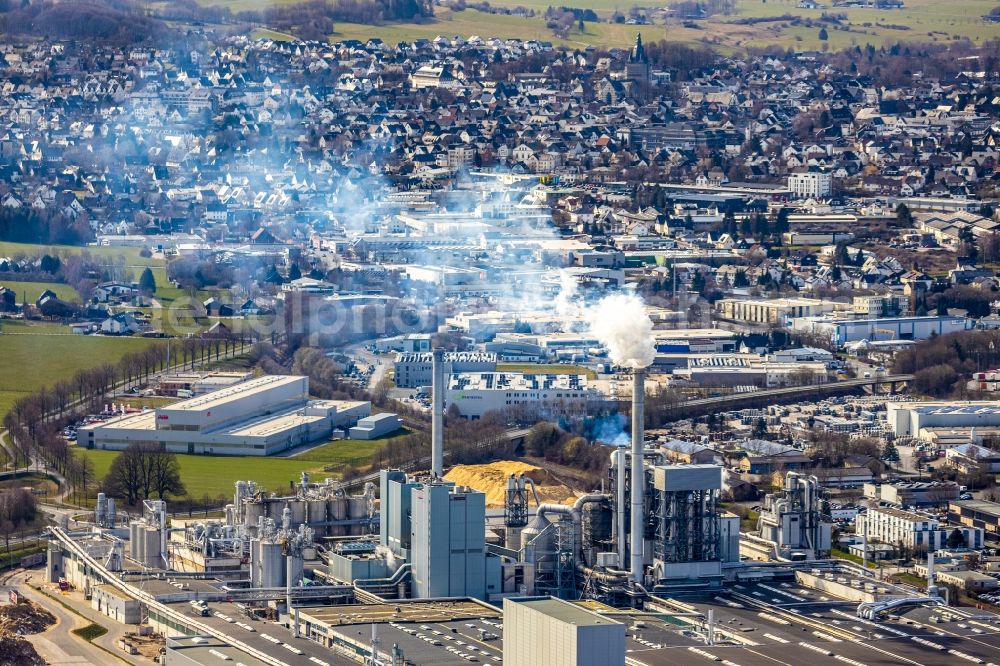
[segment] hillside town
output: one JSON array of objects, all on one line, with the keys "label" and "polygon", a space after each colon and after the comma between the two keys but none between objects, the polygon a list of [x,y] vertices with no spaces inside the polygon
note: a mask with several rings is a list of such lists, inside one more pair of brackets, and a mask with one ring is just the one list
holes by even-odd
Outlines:
[{"label": "hillside town", "polygon": [[[832,658],[852,665],[990,663],[1000,636],[1000,52],[996,42],[722,52],[636,35],[631,49],[483,37],[328,42],[209,32],[195,25],[172,47],[24,36],[0,43],[0,532],[3,541],[0,647],[23,663],[103,663],[109,651],[129,663],[282,665],[319,664],[685,665],[700,661],[763,666]],[[3,614],[38,612],[32,631],[7,630]]]}]

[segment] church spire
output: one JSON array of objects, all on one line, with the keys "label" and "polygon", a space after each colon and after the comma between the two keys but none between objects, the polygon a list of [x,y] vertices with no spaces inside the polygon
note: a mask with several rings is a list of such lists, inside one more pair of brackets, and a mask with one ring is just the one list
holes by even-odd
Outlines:
[{"label": "church spire", "polygon": [[635,44],[631,54],[630,61],[634,63],[644,63],[647,61],[646,56],[642,42],[641,33],[637,32]]}]

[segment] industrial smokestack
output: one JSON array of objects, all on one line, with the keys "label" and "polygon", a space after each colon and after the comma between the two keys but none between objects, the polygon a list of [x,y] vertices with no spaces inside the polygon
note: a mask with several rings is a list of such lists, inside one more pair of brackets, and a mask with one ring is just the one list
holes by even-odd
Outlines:
[{"label": "industrial smokestack", "polygon": [[444,387],[444,352],[439,348],[432,351],[432,441],[431,464],[431,475],[436,478],[443,478],[443,443]]},{"label": "industrial smokestack", "polygon": [[644,498],[644,387],[645,371],[637,367],[633,372],[632,428],[631,477],[630,574],[634,582],[641,583],[643,579],[643,520]]},{"label": "industrial smokestack", "polygon": [[627,565],[627,542],[626,538],[627,530],[626,523],[625,496],[627,445],[621,442],[616,452],[617,457],[616,480],[616,525],[618,552],[618,568],[623,570]]}]

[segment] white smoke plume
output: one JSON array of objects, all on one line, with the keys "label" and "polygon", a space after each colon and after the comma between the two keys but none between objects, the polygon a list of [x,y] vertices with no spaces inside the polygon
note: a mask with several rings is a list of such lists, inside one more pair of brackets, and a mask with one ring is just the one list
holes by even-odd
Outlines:
[{"label": "white smoke plume", "polygon": [[591,333],[595,335],[608,350],[610,359],[617,365],[634,369],[645,368],[652,364],[655,356],[655,343],[653,335],[653,326],[641,297],[633,293],[617,292],[605,297],[587,309],[587,317]]}]

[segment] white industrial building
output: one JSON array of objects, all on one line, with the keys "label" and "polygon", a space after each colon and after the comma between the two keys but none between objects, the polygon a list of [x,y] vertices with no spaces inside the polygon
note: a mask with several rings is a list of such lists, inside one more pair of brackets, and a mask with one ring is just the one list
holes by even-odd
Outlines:
[{"label": "white industrial building", "polygon": [[837,345],[864,340],[870,341],[881,340],[921,340],[929,338],[933,335],[943,335],[966,330],[970,324],[970,319],[960,316],[915,316],[911,317],[890,317],[858,319],[805,317],[797,318],[792,322],[793,330],[825,336]]},{"label": "white industrial building", "polygon": [[[396,386],[402,388],[430,387],[432,380],[432,353],[428,351],[415,353],[401,353],[397,355],[394,365],[394,374],[393,379]],[[481,372],[492,372],[496,371],[497,354],[489,352],[445,352],[444,357],[444,371],[446,375],[458,373]]]},{"label": "white industrial building", "polygon": [[270,455],[293,447],[318,441],[330,436],[334,428],[349,428],[371,413],[370,403],[354,401],[309,401],[308,396],[308,377],[273,375],[261,377],[224,389],[155,409],[122,416],[79,428],[79,444],[93,449],[122,450],[135,443],[160,446],[171,452],[225,455]]},{"label": "white industrial building", "polygon": [[993,427],[1000,426],[1000,403],[993,401],[977,401],[975,402],[910,402],[888,403],[886,415],[888,426],[896,437],[906,436],[921,437],[923,429],[938,428],[952,428]]},{"label": "white industrial building", "polygon": [[446,402],[449,406],[455,405],[463,417],[477,419],[491,411],[501,411],[519,407],[547,409],[566,412],[576,412],[584,409],[588,400],[595,397],[588,385],[586,376],[573,374],[469,373],[452,375],[447,384]]},{"label": "white industrial building", "polygon": [[720,317],[734,321],[750,323],[784,325],[793,318],[817,316],[833,312],[837,306],[835,302],[818,299],[800,298],[753,299],[737,299],[729,298],[717,300],[715,307]]},{"label": "white industrial building", "polygon": [[350,439],[371,440],[376,439],[390,434],[398,430],[402,427],[402,421],[395,413],[382,413],[369,416],[358,420],[357,425],[350,428],[348,435]]},{"label": "white industrial building", "polygon": [[957,528],[946,526],[941,526],[936,518],[915,512],[889,508],[871,508],[864,514],[859,514],[856,519],[856,534],[867,535],[867,539],[893,545],[901,544],[912,551],[933,551],[945,547],[949,536],[955,528],[964,535],[966,548],[975,549],[983,548],[984,532],[983,528],[962,526]]},{"label": "white industrial building", "polygon": [[505,598],[503,604],[503,665],[508,666],[624,666],[626,629],[624,624],[574,604],[551,597],[529,597],[525,598]]}]

